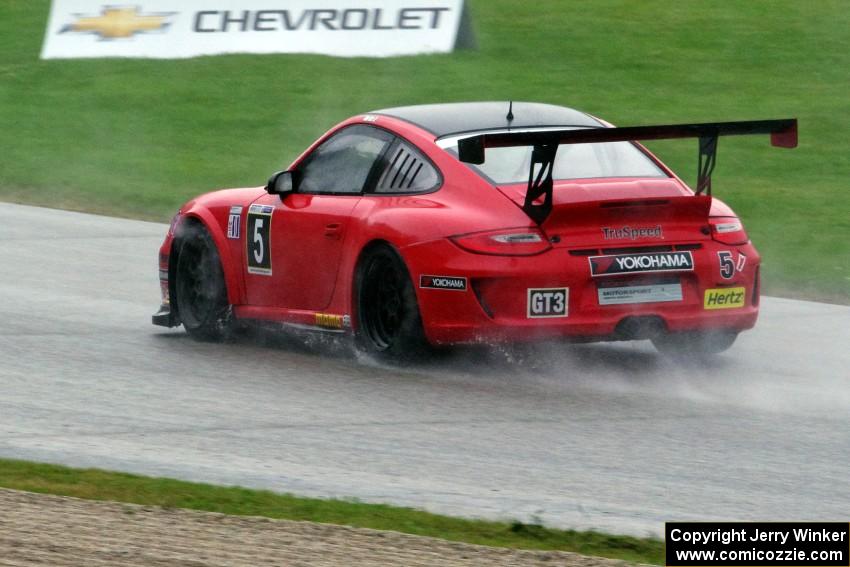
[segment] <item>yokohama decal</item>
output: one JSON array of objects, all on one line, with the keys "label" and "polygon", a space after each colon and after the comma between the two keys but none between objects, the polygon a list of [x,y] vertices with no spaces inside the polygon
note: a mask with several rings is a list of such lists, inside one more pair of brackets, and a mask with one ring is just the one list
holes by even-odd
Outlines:
[{"label": "yokohama decal", "polygon": [[653,272],[668,272],[691,271],[695,268],[691,252],[674,252],[600,256],[589,257],[591,276],[601,276]]},{"label": "yokohama decal", "polygon": [[431,289],[453,290],[460,291],[466,291],[467,287],[467,278],[464,277],[426,275],[420,275],[420,288]]}]

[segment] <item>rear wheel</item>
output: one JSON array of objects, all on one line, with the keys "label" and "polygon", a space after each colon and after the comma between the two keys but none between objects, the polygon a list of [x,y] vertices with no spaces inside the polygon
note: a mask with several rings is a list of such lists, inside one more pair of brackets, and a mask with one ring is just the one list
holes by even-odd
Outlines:
[{"label": "rear wheel", "polygon": [[708,331],[690,331],[660,334],[651,339],[653,344],[658,351],[666,355],[678,358],[713,355],[721,353],[729,349],[734,343],[738,335],[738,331],[730,330],[710,330]]},{"label": "rear wheel", "polygon": [[356,337],[359,348],[369,353],[395,358],[410,357],[422,352],[426,344],[415,293],[410,276],[403,262],[396,252],[387,246],[379,246],[367,251],[361,260],[357,275],[356,290],[358,325]]},{"label": "rear wheel", "polygon": [[208,231],[200,225],[193,224],[186,227],[179,239],[175,287],[177,311],[188,334],[197,340],[212,341],[219,341],[229,336],[232,320],[223,271],[217,249]]}]

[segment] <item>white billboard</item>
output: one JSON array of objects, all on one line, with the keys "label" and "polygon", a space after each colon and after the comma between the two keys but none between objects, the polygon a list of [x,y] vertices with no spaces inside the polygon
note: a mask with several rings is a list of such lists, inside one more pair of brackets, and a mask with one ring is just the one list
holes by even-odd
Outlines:
[{"label": "white billboard", "polygon": [[179,58],[228,53],[314,53],[345,57],[381,57],[450,51],[455,47],[464,8],[462,0],[144,0],[126,4],[105,4],[88,0],[53,0],[41,56],[45,59],[62,58],[134,57],[139,58]]}]

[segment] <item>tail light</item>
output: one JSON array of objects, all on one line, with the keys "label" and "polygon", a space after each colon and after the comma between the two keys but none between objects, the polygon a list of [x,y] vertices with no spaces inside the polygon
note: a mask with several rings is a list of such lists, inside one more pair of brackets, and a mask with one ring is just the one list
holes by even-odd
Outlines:
[{"label": "tail light", "polygon": [[711,229],[711,235],[713,240],[730,245],[735,245],[746,244],[749,240],[748,236],[740,220],[735,217],[711,217],[709,221]]},{"label": "tail light", "polygon": [[551,248],[550,244],[543,233],[535,228],[521,228],[468,234],[451,237],[452,241],[461,248],[469,252],[480,254],[511,256],[529,256],[539,254]]}]

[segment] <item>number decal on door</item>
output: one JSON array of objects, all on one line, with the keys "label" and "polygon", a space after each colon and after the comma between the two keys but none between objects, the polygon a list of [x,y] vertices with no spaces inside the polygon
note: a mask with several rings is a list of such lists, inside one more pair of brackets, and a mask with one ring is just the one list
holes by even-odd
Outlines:
[{"label": "number decal on door", "polygon": [[247,216],[246,245],[247,271],[252,274],[267,275],[272,275],[271,252],[271,224],[274,207],[262,205],[251,205]]}]

